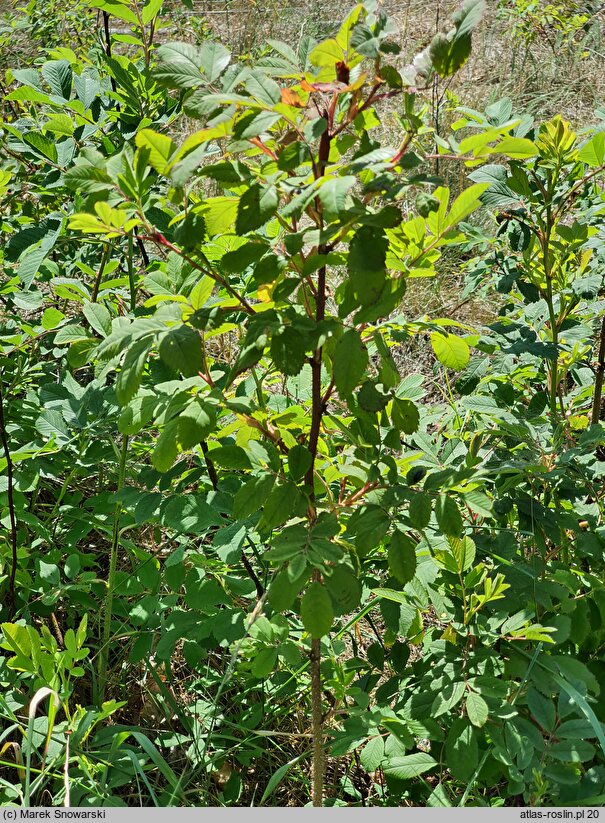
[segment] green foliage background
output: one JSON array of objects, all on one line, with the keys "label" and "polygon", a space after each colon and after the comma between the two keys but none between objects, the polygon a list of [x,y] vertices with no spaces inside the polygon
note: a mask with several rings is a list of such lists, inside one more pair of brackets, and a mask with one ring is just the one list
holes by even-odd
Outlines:
[{"label": "green foliage background", "polygon": [[[357,6],[325,37],[302,36],[295,45],[274,40],[246,54],[234,54],[199,21],[193,42],[162,37],[162,3],[98,0],[70,9],[71,44],[33,1],[5,32],[15,63],[3,67],[0,192],[3,244],[0,283],[0,801],[4,805],[366,805],[600,805],[605,794],[603,673],[605,634],[602,389],[605,366],[603,299],[605,129],[602,110],[576,129],[561,116],[533,117],[507,98],[473,109],[448,96],[451,130],[437,116],[448,84],[467,62],[485,4],[466,0],[417,55],[401,48],[399,27],[373,2]],[[446,316],[425,314],[417,297],[430,277],[461,299]],[[39,61],[19,50],[22,31],[48,47]],[[470,299],[491,307],[484,324],[459,311]],[[400,356],[416,347],[429,354],[431,374]]]}]

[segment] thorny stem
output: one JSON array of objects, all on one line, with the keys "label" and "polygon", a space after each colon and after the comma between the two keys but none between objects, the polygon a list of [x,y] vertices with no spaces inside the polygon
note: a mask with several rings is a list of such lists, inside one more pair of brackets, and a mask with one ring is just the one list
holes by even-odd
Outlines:
[{"label": "thorny stem", "polygon": [[602,322],[600,334],[600,341],[596,373],[591,419],[591,423],[594,425],[598,423],[600,419],[600,414],[602,394],[603,384],[605,373],[605,316]]},{"label": "thorny stem", "polygon": [[313,639],[311,644],[310,661],[312,705],[312,734],[313,740],[312,744],[313,772],[313,807],[323,807],[324,760],[323,751],[323,726],[322,707],[321,674],[320,668],[321,656],[320,639]]},{"label": "thorny stem", "polygon": [[[104,702],[106,687],[113,604],[117,566],[117,560],[120,531],[120,521],[122,510],[121,504],[118,500],[114,513],[111,545],[110,550],[106,597],[103,605],[102,622],[102,634],[98,668],[98,680],[99,702]],[[120,453],[120,459],[116,491],[119,495],[125,483],[127,455],[128,456],[129,439],[128,435],[123,435]],[[130,293],[130,303],[133,311],[136,307],[136,295],[134,278],[132,237],[130,235],[127,250],[127,267],[129,275]]]},{"label": "thorny stem", "polygon": [[[312,802],[314,807],[323,807],[324,780],[323,731],[321,673],[321,638],[313,638],[311,642],[310,659],[312,713]],[[322,356],[322,346],[315,350],[311,359],[312,387],[312,407],[308,446],[312,457],[311,464],[305,476],[305,482],[309,489],[310,504],[309,511],[309,519],[312,525],[316,518],[314,486],[315,463],[322,420],[325,409],[325,400],[322,396],[321,378]],[[326,284],[327,272],[325,264],[318,270],[315,300],[316,304],[315,319],[318,324],[324,320],[326,305]],[[320,142],[316,172],[317,177],[322,176],[329,157],[332,134],[326,129]],[[319,229],[323,226],[321,203],[317,200],[316,204],[319,217]],[[319,582],[321,576],[319,570],[315,569],[312,576],[312,582]],[[326,246],[320,245],[317,250],[320,255],[326,255]]]},{"label": "thorny stem", "polygon": [[[117,559],[119,539],[119,528],[121,512],[121,505],[118,501],[114,514],[111,546],[106,598],[103,608],[101,648],[99,657],[98,676],[99,703],[103,703],[105,696],[111,629],[112,613],[117,565]],[[123,435],[118,478],[116,492],[120,492],[124,486],[129,439],[127,435]]]},{"label": "thorny stem", "polygon": [[6,599],[9,617],[13,616],[16,603],[15,581],[18,561],[17,554],[17,524],[14,500],[13,462],[11,457],[5,420],[2,386],[0,381],[0,437],[6,461],[7,480],[8,484],[7,491],[7,498],[10,524],[11,568],[8,584],[8,594]]},{"label": "thorny stem", "polygon": [[549,185],[547,193],[545,225],[544,233],[541,243],[542,247],[543,267],[546,284],[546,299],[549,315],[549,321],[551,329],[551,340],[554,346],[554,358],[550,368],[550,409],[553,426],[557,421],[557,398],[558,376],[558,328],[555,315],[553,288],[550,254],[550,241],[554,223],[551,206],[552,204],[553,186]]},{"label": "thorny stem", "polygon": [[[313,489],[314,467],[322,418],[325,407],[323,401],[321,389],[322,348],[321,347],[313,353],[311,361],[312,383],[312,415],[308,446],[312,456],[312,463],[307,472],[305,479],[306,484],[311,487],[311,497],[313,512],[311,519],[315,518]],[[326,269],[324,265],[318,272],[316,307],[316,322],[321,322],[325,316],[326,290]],[[320,255],[324,249],[320,249]]]}]

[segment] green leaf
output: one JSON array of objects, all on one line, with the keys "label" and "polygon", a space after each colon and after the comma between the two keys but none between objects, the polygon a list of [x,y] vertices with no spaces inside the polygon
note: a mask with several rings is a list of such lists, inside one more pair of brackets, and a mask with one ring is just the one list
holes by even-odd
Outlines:
[{"label": "green leaf", "polygon": [[196,398],[186,406],[179,416],[178,421],[178,442],[182,449],[188,449],[200,443],[207,438],[214,428],[216,419],[214,409],[206,404],[200,398]]},{"label": "green leaf", "polygon": [[236,522],[225,528],[221,529],[216,533],[211,544],[217,549],[217,554],[224,563],[231,564],[240,562],[242,546],[247,533],[247,528]]},{"label": "green leaf", "polygon": [[391,416],[394,427],[406,434],[414,434],[418,429],[420,421],[420,415],[417,407],[411,400],[394,397],[392,407]]},{"label": "green leaf", "polygon": [[93,330],[97,332],[102,337],[106,337],[112,332],[111,316],[108,310],[102,305],[98,303],[85,303],[82,309],[84,315]]},{"label": "green leaf", "polygon": [[399,530],[395,530],[391,536],[388,554],[389,572],[403,584],[405,584],[412,580],[415,575],[417,563],[416,552],[416,545],[413,540]]},{"label": "green leaf", "polygon": [[216,197],[206,199],[202,211],[206,224],[207,233],[210,238],[226,233],[231,230],[235,222],[238,210],[240,200],[236,197]]},{"label": "green leaf", "polygon": [[306,630],[312,637],[317,639],[322,637],[329,632],[333,622],[334,616],[330,597],[326,588],[317,582],[312,582],[302,598],[301,607],[301,616],[303,624]]},{"label": "green leaf", "polygon": [[474,728],[466,718],[456,718],[451,725],[445,743],[445,763],[454,777],[461,780],[470,780],[478,766],[478,746],[476,732]]},{"label": "green leaf", "polygon": [[456,27],[456,36],[463,37],[472,33],[472,32],[480,22],[484,15],[486,10],[486,5],[485,0],[465,0],[451,17]]},{"label": "green leaf", "polygon": [[405,592],[398,591],[390,589],[378,588],[372,590],[373,594],[380,599],[384,599],[403,605],[408,605],[410,598]]},{"label": "green leaf", "polygon": [[221,266],[224,271],[242,274],[250,266],[260,260],[267,251],[268,247],[266,243],[258,242],[247,242],[235,249],[224,254],[221,260]]},{"label": "green leaf", "polygon": [[409,505],[409,515],[412,526],[421,531],[427,527],[430,521],[432,506],[432,501],[431,496],[423,492],[417,492],[412,498]]},{"label": "green leaf", "polygon": [[431,713],[431,717],[437,717],[448,712],[458,704],[463,697],[466,687],[464,681],[460,682],[446,682],[440,689],[432,704]]},{"label": "green leaf", "polygon": [[401,780],[408,780],[418,776],[436,767],[438,764],[435,758],[424,752],[419,752],[405,756],[390,758],[383,767],[383,770],[387,776]]},{"label": "green leaf", "polygon": [[262,648],[256,654],[251,669],[253,676],[257,678],[266,678],[273,670],[277,661],[278,652],[276,648]]},{"label": "green leaf", "polygon": [[439,74],[444,78],[452,75],[462,67],[470,55],[471,49],[471,40],[468,36],[455,40],[451,39],[446,35],[440,33],[436,35],[430,43],[429,52],[430,59],[435,70]]},{"label": "green leaf", "polygon": [[360,407],[366,411],[371,412],[375,412],[382,411],[387,405],[389,401],[389,396],[378,389],[377,385],[372,380],[366,380],[363,384],[357,396]]},{"label": "green leaf", "polygon": [[258,184],[252,184],[239,199],[236,222],[236,233],[241,236],[263,226],[276,211],[279,201],[277,190],[273,185],[262,186]]},{"label": "green leaf", "polygon": [[5,639],[0,644],[1,647],[12,651],[17,654],[20,658],[29,659],[32,649],[32,645],[29,633],[27,627],[11,623],[2,623],[1,628]]},{"label": "green leaf", "polygon": [[477,489],[463,493],[464,501],[469,507],[473,511],[483,517],[487,517],[488,518],[493,516],[492,503],[490,499],[482,492]]},{"label": "green leaf", "polygon": [[587,741],[582,739],[574,740],[563,740],[549,744],[547,748],[547,754],[556,759],[568,763],[582,763],[593,759],[595,755],[595,747]]},{"label": "green leaf", "polygon": [[496,147],[496,151],[509,157],[515,159],[527,159],[536,156],[539,152],[537,147],[531,140],[524,138],[520,138],[508,137],[499,142]]},{"label": "green leaf", "polygon": [[54,341],[56,345],[63,345],[78,341],[78,340],[87,339],[88,335],[85,328],[78,324],[70,324],[64,326],[56,333]]},{"label": "green leaf", "polygon": [[159,46],[155,53],[158,59],[158,63],[154,70],[154,76],[160,81],[169,86],[183,89],[194,88],[200,85],[202,81],[202,60],[199,50],[192,44],[176,42]]},{"label": "green leaf", "polygon": [[429,47],[429,55],[435,70],[443,77],[451,76],[466,62],[471,50],[471,34],[483,16],[485,9],[485,0],[465,0],[452,17],[455,27],[447,34],[439,34],[434,37]]},{"label": "green leaf", "polygon": [[176,151],[176,146],[172,139],[166,135],[156,132],[151,129],[143,129],[136,133],[135,139],[136,145],[140,148],[149,150],[149,163],[159,174],[166,175],[170,167],[170,159]]},{"label": "green leaf", "polygon": [[117,379],[115,388],[118,401],[121,405],[126,405],[136,394],[140,387],[143,373],[152,344],[153,340],[148,336],[137,341],[128,349],[121,369]]},{"label": "green leaf", "polygon": [[51,116],[45,124],[45,131],[49,131],[58,136],[70,136],[74,134],[75,127],[73,122],[69,116],[64,114],[58,114]]},{"label": "green leaf", "polygon": [[481,727],[484,726],[488,718],[489,711],[488,706],[484,699],[479,695],[471,691],[466,698],[465,704],[467,716],[472,724],[477,727]]},{"label": "green leaf", "polygon": [[158,438],[151,458],[153,466],[160,472],[166,472],[171,468],[178,454],[177,438],[178,424],[178,420],[171,420],[165,427]]},{"label": "green leaf", "polygon": [[462,531],[463,523],[461,515],[456,501],[448,495],[442,494],[437,499],[435,509],[435,513],[439,527],[443,534],[458,537]]},{"label": "green leaf", "polygon": [[489,188],[481,195],[481,202],[487,206],[500,206],[509,205],[518,201],[519,197],[507,184],[508,178],[507,170],[504,165],[491,165],[483,166],[469,174],[469,178],[476,182],[482,182],[489,183]]},{"label": "green leaf", "polygon": [[68,101],[71,95],[72,77],[72,70],[68,60],[51,60],[43,64],[40,70],[42,75],[51,88],[53,94],[63,98]]},{"label": "green leaf", "polygon": [[239,446],[233,445],[215,447],[208,453],[214,463],[225,468],[238,470],[251,468],[251,462],[245,450]]},{"label": "green leaf", "polygon": [[40,560],[38,564],[39,569],[40,579],[49,585],[60,585],[60,573],[56,564],[52,563],[48,563],[42,560]]},{"label": "green leaf", "polygon": [[360,761],[366,771],[370,773],[375,772],[381,765],[385,759],[385,747],[383,737],[377,736],[368,741],[360,753]]},{"label": "green leaf", "polygon": [[355,543],[359,551],[363,553],[369,551],[380,543],[388,531],[391,521],[389,514],[379,506],[372,504],[364,504],[356,509],[349,520],[347,527],[347,535],[354,535]]},{"label": "green leaf", "polygon": [[268,601],[272,608],[277,612],[281,612],[291,608],[302,588],[308,579],[309,573],[304,573],[295,579],[291,581],[290,576],[286,570],[280,570],[274,577],[268,589]]},{"label": "green leaf", "polygon": [[340,177],[334,177],[326,179],[318,189],[318,196],[324,208],[324,214],[328,221],[337,220],[342,213],[346,210],[346,203],[348,194],[350,190],[356,182],[356,178],[352,175]]},{"label": "green leaf", "polygon": [[275,477],[272,475],[261,475],[263,476],[250,478],[237,492],[234,499],[233,514],[236,519],[244,519],[258,512],[267,499],[275,482]]},{"label": "green leaf", "polygon": [[310,468],[312,464],[312,457],[311,453],[307,447],[303,445],[295,445],[288,451],[288,466],[291,477],[296,481],[301,480]]},{"label": "green leaf", "polygon": [[343,60],[343,50],[334,38],[320,42],[312,51],[309,56],[309,61],[314,65],[320,67],[330,67]]},{"label": "green leaf", "polygon": [[44,310],[40,323],[45,330],[51,330],[55,328],[65,319],[65,314],[54,308],[50,307]]},{"label": "green leaf", "polygon": [[451,228],[464,219],[481,206],[481,197],[489,187],[489,183],[480,183],[469,187],[460,194],[453,203],[446,219],[446,227]]},{"label": "green leaf", "polygon": [[430,336],[432,347],[437,358],[443,366],[459,371],[466,367],[470,358],[470,351],[466,342],[458,336],[450,334],[445,335],[439,332],[433,332]]},{"label": "green leaf", "polygon": [[455,561],[455,569],[457,573],[461,573],[469,569],[473,564],[475,558],[476,550],[475,544],[471,538],[467,536],[461,538],[448,536],[447,541]]},{"label": "green leaf", "polygon": [[253,71],[246,80],[245,87],[249,94],[264,103],[271,106],[280,102],[281,98],[280,86],[268,75],[260,71]]},{"label": "green leaf", "polygon": [[57,443],[66,443],[69,439],[69,430],[67,425],[60,412],[53,409],[45,409],[40,416],[36,419],[35,426],[36,430],[44,437],[49,438],[54,438]]},{"label": "green leaf", "polygon": [[578,152],[578,159],[587,164],[589,167],[594,168],[602,166],[605,161],[605,133],[601,132],[597,132],[592,139],[582,146]]},{"label": "green leaf", "polygon": [[143,24],[146,25],[150,23],[159,13],[163,3],[163,0],[146,0],[146,1],[141,13],[141,19]]},{"label": "green leaf", "polygon": [[[210,505],[200,494],[195,495],[174,495],[167,503],[161,514],[161,521],[162,525],[171,529],[178,533],[191,533],[199,535],[206,532],[211,527],[224,525],[224,520],[214,506]],[[214,584],[219,592],[222,592],[218,584]],[[223,591],[220,598],[225,596]]]},{"label": "green leaf", "polygon": [[297,501],[297,489],[290,483],[286,483],[274,487],[270,493],[264,505],[262,515],[259,521],[257,528],[260,534],[266,534],[276,527],[287,521],[291,516]]},{"label": "green leaf", "polygon": [[182,373],[185,377],[196,376],[203,367],[203,355],[199,333],[190,326],[183,324],[172,329],[162,337],[159,347],[159,354],[162,360],[171,368]]},{"label": "green leaf", "polygon": [[532,687],[528,690],[527,697],[527,704],[533,717],[545,731],[550,732],[554,730],[556,722],[556,708],[552,699],[543,695],[536,689]]},{"label": "green leaf", "polygon": [[307,753],[304,752],[278,768],[271,776],[260,800],[260,806],[263,806],[265,802],[272,794],[291,768],[295,765],[302,759],[307,757]]},{"label": "green leaf", "polygon": [[336,343],[333,361],[333,375],[336,388],[343,397],[350,396],[365,374],[368,364],[368,351],[362,342],[359,332],[355,329],[348,329]]},{"label": "green leaf", "polygon": [[109,15],[125,22],[130,23],[136,27],[140,24],[137,16],[127,3],[120,2],[120,0],[88,0],[87,4],[93,8],[97,8],[106,11]]},{"label": "green leaf", "polygon": [[199,64],[209,82],[214,83],[229,64],[231,59],[231,54],[227,48],[220,43],[216,42],[206,41],[201,47],[199,51]]},{"label": "green leaf", "polygon": [[554,664],[547,658],[543,656],[539,661],[539,665],[550,673],[552,677],[559,686],[571,699],[583,713],[592,726],[595,736],[599,741],[603,755],[605,755],[605,735],[602,726],[597,717],[594,711],[586,699],[565,676],[564,678],[556,672]]},{"label": "green leaf", "polygon": [[325,577],[325,584],[330,596],[337,606],[337,610],[342,614],[349,613],[358,606],[361,596],[361,584],[354,574],[349,570],[340,566],[334,566],[330,575]]},{"label": "green leaf", "polygon": [[288,376],[296,376],[301,372],[306,361],[306,341],[303,335],[293,326],[286,326],[280,333],[276,334],[272,337],[270,349],[272,358],[279,371]]},{"label": "green leaf", "polygon": [[27,144],[38,154],[55,163],[57,163],[58,155],[55,141],[48,138],[40,133],[34,132],[29,132],[23,136],[23,140]]},{"label": "green leaf", "polygon": [[5,99],[8,101],[22,101],[38,103],[43,103],[52,105],[52,101],[49,95],[37,89],[24,86],[22,86],[15,89],[7,95]]},{"label": "green leaf", "polygon": [[200,281],[194,286],[189,295],[189,300],[193,308],[197,310],[205,306],[212,294],[214,288],[215,282],[211,277],[204,275]]}]

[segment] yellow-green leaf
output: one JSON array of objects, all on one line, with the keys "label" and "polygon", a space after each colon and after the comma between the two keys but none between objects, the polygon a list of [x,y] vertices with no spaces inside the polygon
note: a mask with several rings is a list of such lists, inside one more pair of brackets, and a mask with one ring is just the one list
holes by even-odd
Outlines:
[{"label": "yellow-green leaf", "polygon": [[156,132],[150,129],[143,129],[136,134],[135,142],[138,147],[149,151],[149,162],[154,169],[159,173],[165,175],[169,170],[171,165],[170,160],[175,151],[176,147],[173,141],[167,136]]},{"label": "yellow-green leaf", "polygon": [[447,368],[459,371],[466,367],[470,358],[470,352],[469,347],[465,341],[456,335],[450,334],[443,334],[439,332],[433,332],[431,335],[431,344],[435,354],[440,363]]}]

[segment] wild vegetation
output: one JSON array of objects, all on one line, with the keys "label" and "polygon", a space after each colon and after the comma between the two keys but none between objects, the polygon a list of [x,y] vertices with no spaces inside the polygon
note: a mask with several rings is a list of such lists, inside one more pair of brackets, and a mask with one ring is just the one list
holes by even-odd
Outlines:
[{"label": "wild vegetation", "polygon": [[[454,83],[468,65],[485,10],[482,0],[464,0],[426,44],[403,43],[401,25],[372,0],[343,12],[342,22],[285,42],[271,38],[241,54],[226,47],[206,21],[160,1],[89,0],[59,15],[54,5],[33,0],[0,31],[4,47],[0,136],[0,594],[0,801],[1,805],[146,806],[402,806],[601,805],[605,797],[605,644],[604,402],[605,110],[573,126],[562,113],[523,110],[516,99],[464,100]],[[553,36],[571,52],[595,34],[599,11],[516,1],[499,4],[497,20],[513,20],[514,59]],[[433,281],[448,311],[427,313]]]}]

